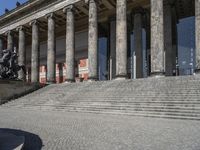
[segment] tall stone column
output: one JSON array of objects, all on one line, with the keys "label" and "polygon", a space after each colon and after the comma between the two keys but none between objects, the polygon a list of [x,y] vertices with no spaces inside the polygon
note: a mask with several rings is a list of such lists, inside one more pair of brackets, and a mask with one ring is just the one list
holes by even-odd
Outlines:
[{"label": "tall stone column", "polygon": [[117,20],[116,25],[116,78],[126,78],[127,76],[127,11],[127,0],[117,0],[117,12],[116,16]]},{"label": "tall stone column", "polygon": [[136,78],[143,78],[143,65],[144,67],[143,62],[143,49],[142,32],[142,9],[138,8],[139,9],[135,10],[134,19],[134,46],[136,57]]},{"label": "tall stone column", "polygon": [[23,26],[19,26],[21,27],[17,28],[17,30],[19,33],[19,49],[18,53],[19,53],[18,61],[18,65],[22,67],[24,69],[21,69],[18,73],[18,78],[24,81],[26,80],[26,54],[25,39],[25,28],[24,30]]},{"label": "tall stone column", "polygon": [[31,61],[31,82],[35,83],[39,82],[39,56],[40,55],[39,52],[39,26],[37,20],[35,20],[30,23],[30,24],[32,27],[32,46]]},{"label": "tall stone column", "polygon": [[151,75],[154,76],[163,76],[164,74],[164,27],[163,23],[164,19],[163,10],[163,0],[151,0]]},{"label": "tall stone column", "polygon": [[173,74],[173,61],[174,57],[172,57],[173,52],[172,37],[172,10],[170,5],[167,1],[164,6],[164,41],[165,57],[166,57],[165,60],[165,70],[166,76],[172,76]]},{"label": "tall stone column", "polygon": [[9,31],[6,33],[7,37],[7,49],[9,50],[13,50],[14,46],[14,45],[13,41],[14,43],[13,38],[13,33],[10,31]]},{"label": "tall stone column", "polygon": [[50,83],[55,83],[56,81],[56,49],[55,32],[55,25],[54,14],[52,13],[48,14],[47,13],[46,17],[48,20],[48,34],[47,51],[47,83],[52,84]]},{"label": "tall stone column", "polygon": [[196,73],[200,74],[200,0],[195,0],[195,25],[196,41],[196,71],[195,71]]},{"label": "tall stone column", "polygon": [[74,82],[75,80],[75,37],[74,20],[74,14],[73,5],[70,5],[63,9],[63,11],[66,13],[66,67],[67,65],[66,72],[66,81],[69,82]]},{"label": "tall stone column", "polygon": [[98,78],[98,29],[97,6],[97,1],[95,0],[86,0],[86,1],[89,5],[89,23],[88,40],[88,60],[89,76],[89,80],[97,80]]},{"label": "tall stone column", "polygon": [[110,78],[111,80],[115,78],[116,74],[116,18],[111,18],[110,23]]},{"label": "tall stone column", "polygon": [[4,42],[2,37],[0,37],[0,59],[3,55],[3,47],[4,49],[3,42]]}]

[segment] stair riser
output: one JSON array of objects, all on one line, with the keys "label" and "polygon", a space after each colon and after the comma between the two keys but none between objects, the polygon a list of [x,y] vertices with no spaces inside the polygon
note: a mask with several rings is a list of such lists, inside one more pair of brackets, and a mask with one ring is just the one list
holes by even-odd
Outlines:
[{"label": "stair riser", "polygon": [[171,118],[179,118],[200,119],[200,78],[192,77],[173,77],[171,78],[167,78],[157,79],[153,78],[136,80],[111,81],[101,82],[89,82],[73,84],[69,84],[51,85],[44,88],[31,94],[8,103],[3,106],[12,109],[23,109],[57,111],[65,111],[88,112],[97,113],[120,114],[144,116]]}]

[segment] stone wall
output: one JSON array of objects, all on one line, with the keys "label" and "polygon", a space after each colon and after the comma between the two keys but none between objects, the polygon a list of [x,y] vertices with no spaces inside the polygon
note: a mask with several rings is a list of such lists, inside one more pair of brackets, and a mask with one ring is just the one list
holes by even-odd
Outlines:
[{"label": "stone wall", "polygon": [[21,81],[14,81],[0,80],[0,105],[9,101],[10,100],[15,99],[22,96],[32,92],[42,87],[42,85],[37,84],[33,84],[25,83]]}]

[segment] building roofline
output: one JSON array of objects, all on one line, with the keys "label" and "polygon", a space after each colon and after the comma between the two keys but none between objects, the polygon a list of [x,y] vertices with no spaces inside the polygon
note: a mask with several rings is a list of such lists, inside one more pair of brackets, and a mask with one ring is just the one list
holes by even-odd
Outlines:
[{"label": "building roofline", "polygon": [[42,1],[40,0],[28,0],[28,1],[24,3],[17,7],[16,7],[8,12],[3,14],[3,15],[0,16],[0,21],[7,19],[13,16],[14,15],[16,15],[21,12],[26,10],[26,9],[31,7],[29,6],[34,6],[38,4],[38,3]]},{"label": "building roofline", "polygon": [[[52,0],[52,3],[47,4],[47,5],[40,8],[35,9],[35,7],[39,6],[41,4],[46,2],[46,0],[30,0],[33,1],[30,3],[26,3],[22,6],[8,14],[4,16],[0,17],[0,34],[4,34],[7,31],[12,30],[18,27],[26,24],[33,20],[43,17],[47,14],[53,12],[60,10],[67,6],[71,4],[77,3],[78,2],[82,0]],[[30,9],[32,9],[33,7],[33,11],[32,12],[28,13]],[[23,13],[27,11],[27,13]],[[22,17],[19,17],[20,16]]]}]

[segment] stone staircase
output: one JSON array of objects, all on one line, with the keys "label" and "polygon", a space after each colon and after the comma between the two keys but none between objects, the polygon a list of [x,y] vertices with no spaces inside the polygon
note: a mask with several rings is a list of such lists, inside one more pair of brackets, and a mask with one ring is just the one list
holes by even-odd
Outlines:
[{"label": "stone staircase", "polygon": [[10,102],[3,105],[0,108],[21,109],[25,109],[49,111],[67,111],[99,113],[103,113],[121,115],[127,115],[151,117],[156,117],[180,119],[189,119],[200,120],[200,77],[196,76],[180,77],[152,78],[133,80],[119,80],[96,82],[90,82],[66,84],[60,84],[50,85],[32,93],[23,97]]}]

